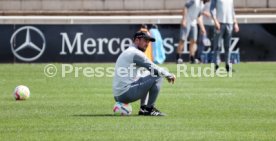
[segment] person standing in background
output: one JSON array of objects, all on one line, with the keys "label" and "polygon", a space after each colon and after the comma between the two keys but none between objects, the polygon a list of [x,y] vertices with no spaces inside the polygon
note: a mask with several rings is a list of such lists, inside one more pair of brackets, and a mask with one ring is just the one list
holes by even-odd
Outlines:
[{"label": "person standing in background", "polygon": [[190,55],[189,53],[191,63],[195,63],[195,54],[197,49],[196,44],[198,34],[197,23],[199,24],[201,30],[201,34],[205,34],[206,33],[202,20],[201,16],[201,12],[203,7],[203,0],[188,0],[185,4],[185,6],[183,10],[183,13],[181,22],[180,37],[179,44],[177,49],[176,60],[177,58],[177,63],[183,63],[182,55],[183,53],[183,49],[185,45],[185,43],[189,40],[190,42],[189,47]]},{"label": "person standing in background", "polygon": [[[151,43],[149,43],[147,48],[145,52],[145,54],[150,61],[153,61],[152,48]],[[138,31],[147,32],[150,36],[150,33],[148,29],[148,26],[146,24],[142,24],[140,30]]]},{"label": "person standing in background", "polygon": [[[202,61],[204,60],[201,60],[201,56],[204,50],[210,46],[213,51],[213,41],[214,33],[215,29],[214,24],[210,11],[210,4],[211,4],[210,0],[204,0],[204,7],[202,13],[202,17],[204,26],[206,31],[206,35],[199,34],[198,44],[198,48],[197,55],[201,62]],[[210,44],[208,44],[204,43],[204,39],[206,38],[210,39]]]},{"label": "person standing in background", "polygon": [[232,65],[230,63],[230,47],[233,29],[233,27],[235,32],[239,32],[239,27],[235,14],[234,8],[234,4],[233,0],[211,0],[211,4],[210,9],[211,13],[214,23],[215,27],[214,42],[213,48],[214,47],[213,63],[215,63],[215,69],[216,71],[219,67],[219,63],[218,59],[220,55],[220,47],[221,47],[219,43],[222,38],[225,50],[225,62],[226,66],[225,67],[227,72],[233,71]]},{"label": "person standing in background", "polygon": [[165,50],[163,44],[163,40],[161,36],[159,29],[158,31],[158,26],[155,24],[154,23],[151,27],[150,32],[150,34],[154,39],[155,37],[156,41],[151,43],[152,44],[153,62],[156,64],[161,64],[165,61],[166,57]]}]

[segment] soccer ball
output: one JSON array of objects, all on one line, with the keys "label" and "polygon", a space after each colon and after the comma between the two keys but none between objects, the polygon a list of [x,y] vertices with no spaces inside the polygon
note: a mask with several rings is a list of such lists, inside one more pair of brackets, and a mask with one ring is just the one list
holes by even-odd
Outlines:
[{"label": "soccer ball", "polygon": [[30,91],[28,87],[23,85],[20,85],[16,87],[13,94],[16,100],[25,100],[29,98],[30,96]]},{"label": "soccer ball", "polygon": [[132,111],[132,106],[129,104],[122,103],[120,102],[116,102],[113,108],[114,115],[120,115],[124,116],[131,115]]}]

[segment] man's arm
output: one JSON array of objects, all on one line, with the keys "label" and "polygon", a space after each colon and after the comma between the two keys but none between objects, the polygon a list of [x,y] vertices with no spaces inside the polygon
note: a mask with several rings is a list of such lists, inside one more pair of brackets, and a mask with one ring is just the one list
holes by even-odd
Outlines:
[{"label": "man's arm", "polygon": [[151,75],[162,76],[166,77],[167,79],[170,83],[174,83],[175,79],[175,76],[174,75],[170,73],[166,70],[156,65],[149,60],[144,56],[138,54],[134,56],[133,61],[137,66],[143,67],[150,71],[151,73]]},{"label": "man's arm", "polygon": [[202,19],[202,15],[201,14],[198,18],[198,22],[201,32],[201,34],[206,35],[206,32],[204,24]]},{"label": "man's arm", "polygon": [[181,25],[184,27],[186,27],[187,23],[185,22],[187,22],[186,19],[187,12],[190,7],[193,6],[194,2],[195,4],[194,0],[190,0],[185,3],[185,7],[183,8],[182,15]]},{"label": "man's arm", "polygon": [[186,25],[187,20],[186,22],[186,16],[187,10],[185,6],[183,9],[182,16],[181,25],[182,27],[186,27],[187,23]]},{"label": "man's arm", "polygon": [[217,0],[211,0],[210,11],[212,18],[213,19],[216,30],[220,30],[220,24],[216,17],[216,8]]},{"label": "man's arm", "polygon": [[234,30],[235,32],[239,32],[239,28],[238,21],[237,21],[234,7],[234,3],[233,5],[232,12],[233,12],[234,26]]},{"label": "man's arm", "polygon": [[212,16],[209,11],[203,11],[202,14],[203,15],[207,17],[212,18]]},{"label": "man's arm", "polygon": [[202,11],[202,15],[203,15],[209,18],[212,18],[212,16],[210,12],[210,4],[205,4]]},{"label": "man's arm", "polygon": [[210,12],[213,19],[214,20],[216,20],[216,6],[217,0],[211,0],[210,8]]}]

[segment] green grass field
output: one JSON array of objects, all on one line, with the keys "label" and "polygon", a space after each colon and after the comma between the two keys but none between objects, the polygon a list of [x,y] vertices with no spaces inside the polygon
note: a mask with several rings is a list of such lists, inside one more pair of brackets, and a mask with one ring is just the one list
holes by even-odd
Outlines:
[{"label": "green grass field", "polygon": [[[214,141],[219,140],[239,140],[243,141],[262,140],[276,140],[276,63],[259,63],[244,63],[234,66],[238,72],[234,73],[232,78],[222,78],[218,77],[210,78],[178,78],[175,84],[171,85],[164,81],[160,96],[156,104],[159,109],[169,115],[165,117],[149,117],[137,116],[139,106],[139,102],[132,103],[133,111],[132,116],[127,117],[113,116],[112,108],[115,103],[112,94],[112,78],[108,77],[96,78],[98,77],[87,78],[81,75],[77,78],[72,74],[62,78],[59,70],[56,77],[49,78],[44,75],[44,66],[47,64],[0,64],[0,141],[9,141],[18,140],[23,141],[40,140],[47,141],[54,140],[58,141],[97,140],[206,140]],[[29,87],[31,91],[31,98],[25,101],[15,101],[12,95],[14,88],[21,83]],[[95,68],[99,66],[106,67],[114,66],[114,64],[74,64],[74,66],[91,67]],[[176,73],[176,64],[165,64],[173,73]],[[62,64],[55,64],[60,71]],[[197,66],[209,66],[207,65],[194,65]]]}]

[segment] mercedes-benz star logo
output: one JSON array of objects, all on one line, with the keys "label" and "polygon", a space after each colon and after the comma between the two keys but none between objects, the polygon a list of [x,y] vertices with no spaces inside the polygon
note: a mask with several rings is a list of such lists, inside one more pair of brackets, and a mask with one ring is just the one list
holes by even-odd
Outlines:
[{"label": "mercedes-benz star logo", "polygon": [[[33,61],[39,58],[43,53],[45,49],[46,45],[45,37],[44,36],[42,32],[38,29],[32,26],[24,26],[15,31],[12,36],[10,42],[13,54],[19,59],[23,61]],[[27,57],[19,54],[19,50],[20,51],[27,48],[30,48],[38,52],[35,56]],[[32,42],[31,37],[30,31],[31,32],[36,32],[41,38],[43,42],[40,46],[39,44],[39,46]],[[26,29],[26,36],[25,41],[24,43],[20,45],[16,45],[16,37],[20,32],[25,31]]]}]

